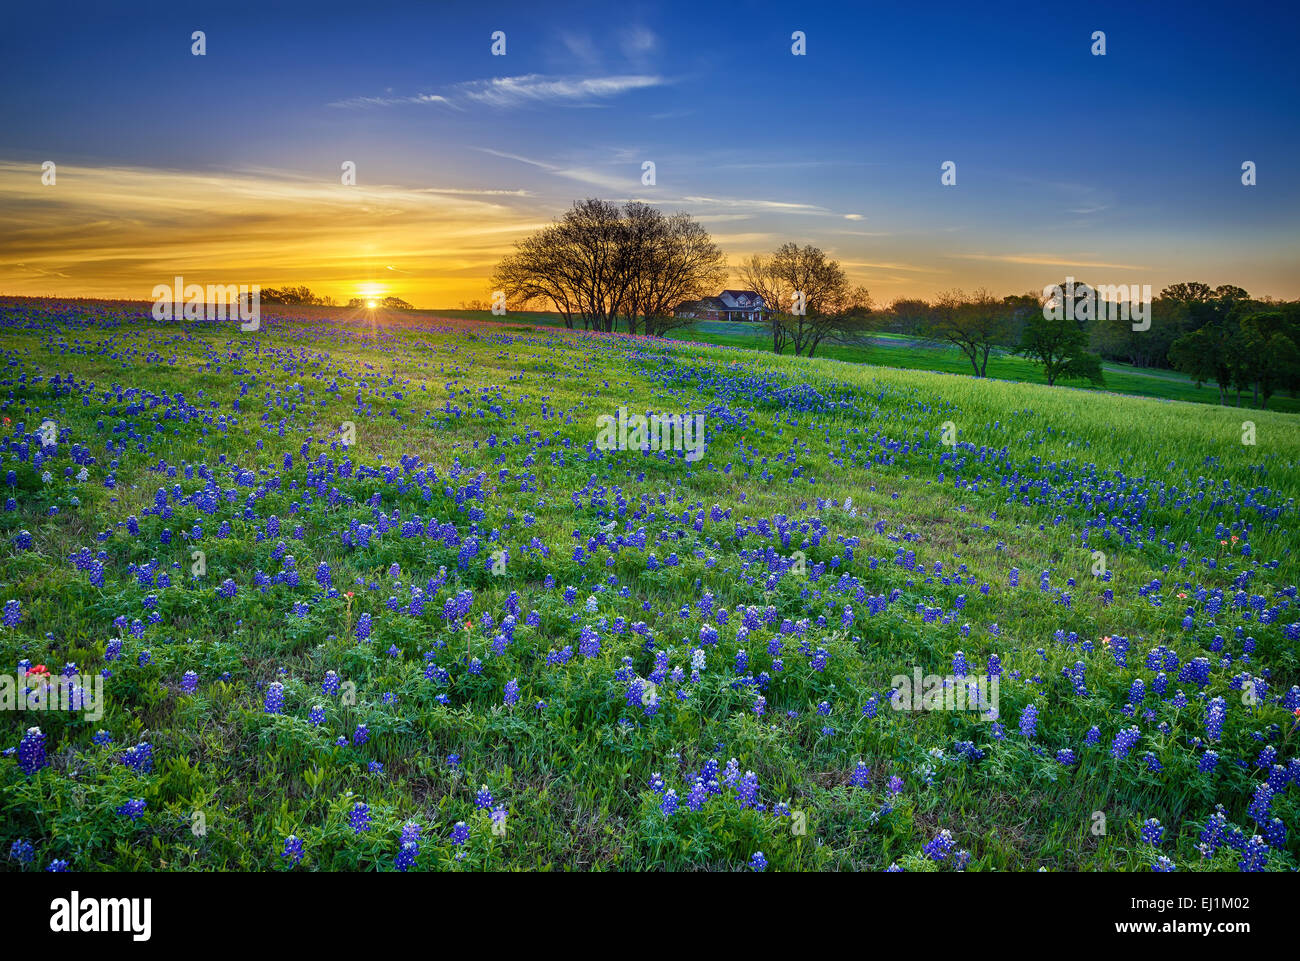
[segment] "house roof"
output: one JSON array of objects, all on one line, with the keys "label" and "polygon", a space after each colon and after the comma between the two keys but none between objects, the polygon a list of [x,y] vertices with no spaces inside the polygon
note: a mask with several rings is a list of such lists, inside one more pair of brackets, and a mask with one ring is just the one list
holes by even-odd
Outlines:
[{"label": "house roof", "polygon": [[675,312],[695,311],[733,312],[746,311],[759,311],[767,309],[762,297],[753,291],[724,290],[717,296],[707,296],[698,300],[684,301],[675,308]]},{"label": "house roof", "polygon": [[721,292],[717,298],[724,304],[726,309],[737,310],[759,310],[765,307],[763,299],[760,295],[753,291],[728,289]]}]

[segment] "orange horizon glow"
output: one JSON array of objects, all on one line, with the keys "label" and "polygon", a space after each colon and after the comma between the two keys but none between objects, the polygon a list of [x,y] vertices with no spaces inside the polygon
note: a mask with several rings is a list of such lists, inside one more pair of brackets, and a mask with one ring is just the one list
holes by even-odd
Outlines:
[{"label": "orange horizon glow", "polygon": [[[553,219],[586,190],[575,186],[568,201],[538,198],[523,190],[354,186],[265,170],[219,173],[60,164],[55,186],[42,185],[39,164],[0,162],[0,295],[149,300],[154,286],[182,275],[186,283],[258,285],[262,288],[303,285],[343,306],[355,298],[378,305],[387,296],[399,297],[420,309],[454,309],[461,301],[490,300],[492,270],[516,242]],[[903,296],[931,299],[941,291],[984,287],[1001,296],[1034,291],[1070,275],[1083,282],[1150,282],[1154,290],[1184,280],[1239,284],[1257,296],[1300,297],[1285,252],[1228,265],[1211,247],[1185,246],[1176,269],[1160,266],[1153,255],[1033,252],[985,237],[938,238],[908,229],[873,231],[825,218],[787,221],[775,215],[714,212],[711,198],[686,198],[704,205],[696,214],[735,268],[751,254],[768,252],[786,240],[820,245],[843,264],[852,283],[866,285],[879,306]],[[665,210],[689,207],[664,200]]]}]

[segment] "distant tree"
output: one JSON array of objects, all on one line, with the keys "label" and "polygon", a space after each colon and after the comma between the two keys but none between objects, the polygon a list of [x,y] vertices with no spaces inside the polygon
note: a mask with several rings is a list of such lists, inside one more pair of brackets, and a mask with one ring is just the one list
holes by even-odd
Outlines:
[{"label": "distant tree", "polygon": [[1213,298],[1213,290],[1208,285],[1198,282],[1184,282],[1167,286],[1161,292],[1160,297],[1173,301],[1186,304],[1205,302]]},{"label": "distant tree", "polygon": [[996,347],[1008,345],[1012,329],[1008,305],[981,288],[968,299],[960,289],[942,292],[936,300],[934,315],[929,326],[930,333],[955,345],[971,362],[974,376],[986,377],[988,358]]},{"label": "distant tree", "polygon": [[336,303],[333,298],[328,296],[316,296],[306,285],[280,287],[261,287],[259,291],[259,298],[262,303],[314,306],[332,306]]},{"label": "distant tree", "polygon": [[1042,302],[1043,309],[1050,310],[1057,307],[1065,317],[1072,318],[1080,329],[1087,329],[1093,320],[1098,317],[1101,304],[1097,291],[1089,285],[1068,276],[1064,281],[1044,290],[1052,290],[1051,295]]},{"label": "distant tree", "polygon": [[1238,342],[1237,331],[1227,323],[1226,318],[1221,322],[1205,324],[1185,334],[1171,344],[1169,358],[1173,368],[1191,376],[1197,385],[1212,381],[1218,385],[1221,405],[1227,403],[1227,392],[1234,380],[1234,368],[1233,355]]},{"label": "distant tree", "polygon": [[790,304],[790,294],[775,258],[754,254],[741,265],[739,273],[744,286],[758,294],[768,307],[767,320],[775,354],[782,354],[789,340],[788,329],[781,319],[780,312]]},{"label": "distant tree", "polygon": [[486,311],[491,309],[490,301],[475,298],[469,301],[461,301],[459,309],[469,311]]},{"label": "distant tree", "polygon": [[1300,332],[1293,320],[1281,311],[1269,311],[1250,314],[1241,319],[1242,346],[1240,367],[1245,381],[1253,385],[1255,404],[1261,408],[1266,408],[1269,400],[1279,389],[1294,389],[1300,382]]},{"label": "distant tree", "polygon": [[860,345],[864,336],[874,329],[880,320],[873,311],[873,302],[869,290],[864,286],[858,285],[845,290],[838,300],[827,304],[828,313],[823,324],[819,325],[808,345],[807,356],[812,357],[816,349],[824,340],[831,343]]},{"label": "distant tree", "polygon": [[1170,286],[1162,290],[1161,299],[1182,306],[1185,332],[1170,344],[1168,358],[1173,367],[1192,376],[1198,385],[1211,380],[1218,385],[1221,404],[1226,404],[1228,391],[1235,388],[1240,405],[1240,392],[1249,386],[1254,376],[1244,350],[1242,318],[1259,310],[1243,289],[1228,284],[1212,289],[1201,283],[1184,283]]},{"label": "distant tree", "polygon": [[387,296],[382,299],[381,303],[383,307],[391,309],[401,309],[405,310],[414,309],[413,305],[400,298],[393,296]]},{"label": "distant tree", "polygon": [[1026,319],[1016,352],[1042,364],[1049,386],[1061,379],[1078,379],[1101,385],[1104,380],[1099,356],[1087,352],[1088,334],[1070,317],[1049,317],[1039,313]]},{"label": "distant tree", "polygon": [[870,312],[871,300],[865,288],[851,288],[841,265],[813,245],[800,246],[787,242],[769,256],[755,255],[740,268],[743,282],[761,296],[772,311],[770,320],[773,336],[773,349],[780,354],[788,344],[795,353],[811,356],[826,337],[843,338],[862,328]]},{"label": "distant tree", "polygon": [[926,325],[933,316],[933,308],[924,299],[906,298],[898,298],[888,308],[888,323],[895,332],[914,335],[922,333]]}]

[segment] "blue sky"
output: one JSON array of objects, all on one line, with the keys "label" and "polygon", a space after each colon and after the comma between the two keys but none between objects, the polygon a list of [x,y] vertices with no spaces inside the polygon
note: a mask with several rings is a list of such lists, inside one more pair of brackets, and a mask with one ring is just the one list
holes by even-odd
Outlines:
[{"label": "blue sky", "polygon": [[[960,287],[1019,293],[1071,275],[1096,283],[1234,282],[1257,294],[1299,297],[1298,77],[1291,49],[1300,21],[1297,11],[1236,4],[837,5],[670,3],[605,4],[184,4],[23,6],[6,11],[0,43],[0,200],[0,292],[124,295],[173,268],[269,283],[306,282],[340,296],[379,287],[430,307],[486,295],[491,266],[511,242],[582,196],[645,200],[698,215],[734,262],[788,240],[822,245],[881,301]],[[39,165],[57,161],[59,185],[41,191]],[[358,189],[339,185],[341,161],[356,162]],[[940,185],[940,163],[957,163],[957,186]],[[191,56],[191,31],[206,32],[207,56]],[[1258,186],[1241,185],[1242,161],[1257,163]],[[1106,31],[1106,57],[1090,54],[1093,30]],[[506,32],[506,56],[490,55],[494,30]],[[791,55],[792,31],[806,33],[807,55]],[[642,162],[656,163],[656,184],[641,185]]]}]

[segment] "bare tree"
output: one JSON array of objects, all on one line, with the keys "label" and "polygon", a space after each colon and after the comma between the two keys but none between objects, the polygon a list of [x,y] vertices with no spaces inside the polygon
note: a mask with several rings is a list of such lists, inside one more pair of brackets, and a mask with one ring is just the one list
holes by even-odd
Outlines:
[{"label": "bare tree", "polygon": [[687,300],[696,299],[725,282],[727,271],[724,255],[701,225],[684,212],[665,217],[658,209],[639,203],[630,203],[624,209],[626,261],[628,265],[628,278],[624,288],[625,312],[629,333],[636,333],[639,318],[647,335],[660,336],[692,321],[673,317],[673,308]]},{"label": "bare tree", "polygon": [[995,347],[1006,345],[1010,332],[1010,307],[981,287],[969,300],[960,289],[942,292],[936,300],[933,333],[957,346],[972,364],[973,372],[976,377],[986,376],[988,358]]},{"label": "bare tree", "polygon": [[[788,241],[767,257],[755,255],[741,267],[741,277],[749,287],[762,296],[772,312],[770,320],[774,351],[781,354],[787,344],[798,354],[811,354],[825,338],[861,316],[861,311],[850,314],[851,293],[843,268],[819,248],[809,245],[802,247]],[[869,309],[869,296],[866,303],[859,306]]]},{"label": "bare tree", "polygon": [[726,279],[725,259],[704,229],[683,212],[669,217],[654,207],[634,202],[621,207],[605,201],[589,199],[577,202],[560,220],[525,239],[499,264],[492,280],[508,297],[523,303],[549,303],[572,329],[576,317],[586,328],[604,332],[615,331],[620,317],[634,334],[640,324],[647,333],[659,334],[684,322],[673,319],[671,310],[682,301],[693,298]]},{"label": "bare tree", "polygon": [[739,272],[742,283],[761,297],[769,311],[767,315],[775,353],[782,354],[789,340],[787,329],[780,316],[783,306],[791,303],[791,290],[779,270],[775,258],[755,254],[741,265]]}]

